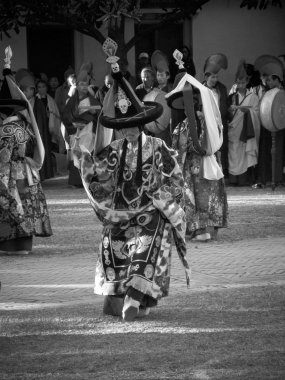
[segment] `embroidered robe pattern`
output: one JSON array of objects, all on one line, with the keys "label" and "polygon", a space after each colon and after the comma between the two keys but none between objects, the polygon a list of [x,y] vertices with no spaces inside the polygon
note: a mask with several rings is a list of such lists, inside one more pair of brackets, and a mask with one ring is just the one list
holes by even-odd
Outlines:
[{"label": "embroidered robe pattern", "polygon": [[117,186],[118,173],[123,140],[115,140],[97,156],[93,157],[86,151],[74,151],[79,160],[83,182],[91,203],[98,217],[103,224],[103,231],[95,277],[95,293],[106,295],[123,295],[128,287],[131,286],[156,300],[168,294],[169,289],[172,234],[178,247],[178,252],[184,266],[189,280],[189,268],[185,257],[186,251],[185,238],[185,214],[181,206],[183,179],[176,157],[177,153],[173,150],[168,148],[162,140],[147,136],[142,149],[142,185],[138,187],[135,180],[136,162],[137,155],[128,150],[123,175],[122,186]]},{"label": "embroidered robe pattern", "polygon": [[0,241],[4,241],[24,237],[28,237],[33,235],[40,236],[50,236],[52,233],[45,196],[38,178],[33,178],[33,184],[29,186],[29,175],[33,175],[36,172],[29,169],[29,163],[25,158],[32,157],[33,147],[35,143],[35,139],[31,127],[21,120],[14,120],[1,125],[0,128]]}]

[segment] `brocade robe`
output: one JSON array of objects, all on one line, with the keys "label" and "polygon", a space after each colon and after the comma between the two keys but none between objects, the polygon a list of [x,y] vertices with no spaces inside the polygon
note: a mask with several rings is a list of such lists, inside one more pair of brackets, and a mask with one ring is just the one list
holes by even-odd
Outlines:
[{"label": "brocade robe", "polygon": [[52,233],[45,196],[39,181],[39,174],[32,166],[33,148],[35,144],[35,139],[32,128],[24,121],[15,116],[6,119],[0,127],[0,242],[24,237],[37,236],[50,236]]},{"label": "brocade robe", "polygon": [[132,144],[128,144],[122,183],[118,186],[118,175],[124,139],[115,140],[98,155],[94,157],[81,146],[82,152],[78,149],[73,152],[79,160],[81,173],[84,186],[91,203],[99,219],[103,225],[102,241],[100,245],[95,277],[95,293],[103,295],[124,295],[130,286],[156,301],[160,298],[167,295],[169,289],[171,249],[173,235],[180,258],[186,270],[187,282],[189,282],[189,269],[185,256],[186,252],[185,235],[185,214],[181,206],[183,177],[176,159],[177,152],[168,148],[162,140],[144,135],[145,141],[142,147],[142,185],[138,187],[135,178],[137,166],[137,151],[132,149]]},{"label": "brocade robe", "polygon": [[[193,141],[190,136],[188,119],[178,124],[173,133],[173,146],[178,152],[178,161],[182,171],[185,180],[184,187],[184,207],[187,226],[186,231],[186,235],[192,238],[207,231],[211,231],[214,228],[227,227],[228,210],[227,197],[225,189],[224,179],[214,180],[209,180],[202,177],[202,157],[197,152],[193,144]],[[200,144],[204,140],[205,134],[204,123],[201,121],[198,134]],[[218,163],[221,167],[221,162],[219,157],[220,151],[215,154]]]}]

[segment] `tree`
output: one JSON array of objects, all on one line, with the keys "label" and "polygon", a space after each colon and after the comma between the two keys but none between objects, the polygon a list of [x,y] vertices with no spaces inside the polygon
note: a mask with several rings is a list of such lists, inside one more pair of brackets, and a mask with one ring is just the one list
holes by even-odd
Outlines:
[{"label": "tree", "polygon": [[248,9],[252,9],[252,8],[256,9],[259,8],[260,10],[264,10],[269,6],[267,5],[278,6],[281,8],[282,8],[282,0],[242,0],[241,3],[240,7],[247,7]]},{"label": "tree", "polygon": [[[4,34],[11,38],[11,30],[18,34],[20,31],[20,27],[26,27],[40,25],[44,23],[59,23],[71,28],[83,34],[90,36],[102,44],[106,37],[101,33],[100,28],[104,22],[108,27],[108,36],[117,41],[120,50],[118,53],[122,59],[125,57],[127,52],[134,46],[137,41],[155,29],[166,27],[170,23],[174,23],[184,19],[190,18],[198,12],[209,0],[158,0],[154,1],[150,0],[5,0],[0,3],[0,40]],[[131,18],[140,21],[142,15],[141,9],[146,8],[156,3],[159,8],[160,4],[163,12],[159,15],[158,23],[150,27],[143,32],[135,36],[125,44],[124,35],[125,18]],[[241,0],[240,7],[266,9],[269,4],[282,7],[281,0]],[[162,8],[167,5],[168,9]]]},{"label": "tree", "polygon": [[148,0],[42,0],[6,0],[0,3],[0,39],[5,35],[11,38],[11,32],[20,33],[20,27],[36,26],[45,23],[58,23],[64,25],[93,38],[102,44],[106,38],[99,29],[104,23],[108,28],[108,36],[115,40],[118,44],[119,48],[118,54],[122,59],[126,57],[127,52],[132,48],[138,39],[142,38],[155,28],[165,27],[171,22],[175,22],[184,18],[190,17],[209,0],[190,0],[167,1],[170,5],[175,3],[175,7],[170,10],[164,9],[160,17],[159,24],[151,27],[139,35],[133,38],[125,44],[124,38],[125,18],[132,18],[139,22],[142,15],[141,8],[149,6],[152,2]]}]

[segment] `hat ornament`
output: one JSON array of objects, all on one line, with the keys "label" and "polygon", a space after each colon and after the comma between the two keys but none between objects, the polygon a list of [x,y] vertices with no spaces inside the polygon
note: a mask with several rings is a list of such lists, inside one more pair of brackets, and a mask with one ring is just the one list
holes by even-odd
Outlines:
[{"label": "hat ornament", "polygon": [[115,106],[119,108],[122,114],[126,114],[129,106],[132,104],[128,97],[127,97],[125,92],[119,87],[118,90],[117,99],[115,103]]},{"label": "hat ornament", "polygon": [[4,63],[5,61],[4,68],[6,68],[10,69],[11,65],[11,63],[12,51],[10,46],[9,46],[5,48],[5,56]]},{"label": "hat ornament", "polygon": [[179,69],[183,69],[184,67],[184,62],[182,61],[183,57],[183,54],[177,49],[173,52],[173,56],[176,61],[176,65],[178,65]]},{"label": "hat ornament", "polygon": [[117,62],[119,59],[120,58],[115,55],[118,47],[117,43],[110,38],[108,37],[104,42],[102,48],[104,49],[103,50],[108,57],[105,61],[112,65],[111,66],[113,72],[118,72],[119,70],[119,66]]}]

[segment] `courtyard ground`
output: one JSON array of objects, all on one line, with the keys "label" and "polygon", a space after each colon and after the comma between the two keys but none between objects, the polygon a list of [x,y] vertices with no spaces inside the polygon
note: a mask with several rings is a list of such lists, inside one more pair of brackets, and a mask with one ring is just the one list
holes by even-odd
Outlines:
[{"label": "courtyard ground", "polygon": [[192,268],[191,288],[187,290],[183,268],[174,250],[173,255],[170,295],[161,301],[147,318],[130,323],[123,323],[120,318],[107,317],[102,314],[102,298],[93,294],[94,269],[96,261],[101,227],[83,190],[68,187],[64,176],[43,182],[47,198],[54,235],[49,238],[35,238],[33,254],[25,256],[0,256],[0,279],[1,283],[0,304],[0,379],[59,379],[63,380],[182,379],[285,379],[284,343],[285,225],[285,188],[278,188],[273,192],[270,188],[255,190],[248,188],[228,188],[229,214],[229,227],[220,232],[218,241],[205,243],[187,243],[189,261]]}]

